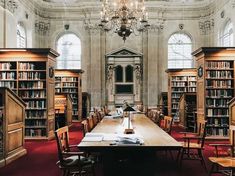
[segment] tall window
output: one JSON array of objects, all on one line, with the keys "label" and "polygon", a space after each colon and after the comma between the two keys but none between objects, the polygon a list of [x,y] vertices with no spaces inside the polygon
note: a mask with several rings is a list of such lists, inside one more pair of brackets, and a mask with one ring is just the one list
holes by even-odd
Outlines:
[{"label": "tall window", "polygon": [[19,24],[17,24],[17,48],[26,48],[26,36],[25,27],[24,29],[23,25]]},{"label": "tall window", "polygon": [[122,66],[118,65],[115,70],[115,79],[116,77],[115,81],[118,82],[123,82],[123,70]]},{"label": "tall window", "polygon": [[172,35],[171,36],[168,41],[168,68],[172,69],[173,68],[192,68],[193,66],[193,59],[191,54],[192,50],[192,41],[190,37],[186,34],[182,33],[176,33]]},{"label": "tall window", "polygon": [[233,39],[234,41],[233,36],[233,26],[230,20],[226,23],[226,24],[223,31],[221,38],[221,42],[222,46],[227,46],[225,47],[233,46]]},{"label": "tall window", "polygon": [[65,34],[60,37],[57,42],[57,50],[60,55],[57,59],[57,68],[60,69],[80,69],[81,67],[81,43],[80,39],[74,34],[70,33],[69,34]]}]

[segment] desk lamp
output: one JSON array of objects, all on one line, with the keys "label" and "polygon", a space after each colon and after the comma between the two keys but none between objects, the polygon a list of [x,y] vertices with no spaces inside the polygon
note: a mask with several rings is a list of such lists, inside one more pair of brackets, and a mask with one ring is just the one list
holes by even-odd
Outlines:
[{"label": "desk lamp", "polygon": [[[127,128],[125,123],[124,126],[125,124],[125,128],[124,133],[127,134],[133,134],[134,132],[133,127],[131,126],[130,111],[135,111],[131,106],[127,105],[123,111],[128,113],[128,122],[126,123],[128,123]],[[124,120],[125,122],[125,117]]]}]

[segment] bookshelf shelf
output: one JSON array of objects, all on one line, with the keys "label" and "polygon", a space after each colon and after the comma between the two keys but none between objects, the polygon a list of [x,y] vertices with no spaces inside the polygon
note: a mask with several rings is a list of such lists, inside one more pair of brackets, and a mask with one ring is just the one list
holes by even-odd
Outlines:
[{"label": "bookshelf shelf", "polygon": [[[36,138],[39,139],[50,139],[54,138],[55,115],[54,110],[54,76],[50,77],[49,73],[49,69],[54,69],[56,61],[55,59],[58,55],[56,52],[48,48],[43,49],[39,48],[31,49],[30,48],[22,50],[23,49],[4,49],[5,50],[0,51],[0,68],[3,67],[9,71],[5,73],[4,71],[0,72],[0,86],[5,86],[10,88],[14,88],[16,93],[24,100],[26,104],[25,131],[25,138],[28,139]],[[1,77],[11,79],[14,81],[10,82],[2,81]],[[35,129],[36,125],[41,127],[42,123],[42,129]]]},{"label": "bookshelf shelf", "polygon": [[197,68],[202,70],[202,76],[198,77],[197,88],[198,92],[201,92],[197,94],[198,102],[197,107],[198,115],[198,119],[202,119],[206,118],[208,125],[207,134],[208,138],[222,138],[228,136],[228,129],[230,124],[229,109],[228,102],[235,96],[234,84],[235,70],[234,72],[235,64],[234,58],[235,56],[235,48],[217,47],[204,47],[197,50],[192,54],[196,57],[197,64]]}]

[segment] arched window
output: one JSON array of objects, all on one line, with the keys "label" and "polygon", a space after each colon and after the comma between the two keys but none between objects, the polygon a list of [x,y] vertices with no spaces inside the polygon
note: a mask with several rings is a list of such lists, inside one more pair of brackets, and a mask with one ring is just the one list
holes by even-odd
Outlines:
[{"label": "arched window", "polygon": [[26,48],[26,34],[25,29],[22,24],[18,23],[20,24],[17,24],[17,48]]},{"label": "arched window", "polygon": [[57,69],[80,69],[81,67],[81,42],[79,38],[74,34],[73,33],[69,33],[61,36],[57,41],[57,51],[60,55],[57,59]]},{"label": "arched window", "polygon": [[233,46],[233,39],[234,41],[233,36],[233,26],[231,21],[229,20],[226,24],[223,31],[221,38],[221,42],[222,46],[227,46],[225,47]]},{"label": "arched window", "polygon": [[176,68],[192,68],[193,66],[193,59],[191,54],[192,50],[192,41],[190,37],[187,34],[183,33],[176,33],[172,35],[171,36],[168,41],[168,67],[169,69]]},{"label": "arched window", "polygon": [[129,65],[125,68],[126,82],[133,82],[133,67],[130,65]]}]

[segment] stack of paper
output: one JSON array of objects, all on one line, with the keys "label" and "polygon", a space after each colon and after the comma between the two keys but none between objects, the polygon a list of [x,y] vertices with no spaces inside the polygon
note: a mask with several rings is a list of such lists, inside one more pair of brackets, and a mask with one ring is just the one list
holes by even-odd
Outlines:
[{"label": "stack of paper", "polygon": [[104,136],[103,133],[87,133],[83,139],[81,140],[84,142],[98,142],[102,141]]}]

